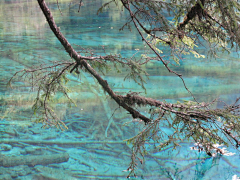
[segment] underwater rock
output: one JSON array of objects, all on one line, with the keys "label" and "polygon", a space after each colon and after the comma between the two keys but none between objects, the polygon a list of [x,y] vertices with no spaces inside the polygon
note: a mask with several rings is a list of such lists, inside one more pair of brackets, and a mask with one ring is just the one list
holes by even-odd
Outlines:
[{"label": "underwater rock", "polygon": [[12,149],[12,146],[8,144],[1,144],[0,147],[2,149],[5,151],[8,151]]}]

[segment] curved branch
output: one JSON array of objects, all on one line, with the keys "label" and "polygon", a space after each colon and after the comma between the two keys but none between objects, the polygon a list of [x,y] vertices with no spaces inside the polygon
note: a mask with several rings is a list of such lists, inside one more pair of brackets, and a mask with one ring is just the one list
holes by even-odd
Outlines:
[{"label": "curved branch", "polygon": [[181,22],[178,26],[178,30],[183,30],[184,28],[188,23],[188,22],[194,18],[198,15],[199,19],[201,19],[203,11],[203,8],[202,7],[204,6],[205,0],[201,0],[200,3],[196,3],[190,10],[186,15],[183,21],[184,22]]},{"label": "curved branch", "polygon": [[[116,95],[109,86],[106,80],[102,79],[100,75],[88,64],[86,60],[91,60],[100,58],[98,57],[85,57],[78,54],[67,40],[60,31],[60,30],[57,26],[51,13],[44,0],[38,0],[39,5],[46,18],[49,25],[51,29],[63,46],[68,54],[78,63],[84,66],[89,73],[96,78],[99,83],[103,88],[111,97],[118,104],[126,110],[131,114],[133,118],[139,118],[143,120],[146,124],[152,120],[143,115],[131,107],[127,105],[124,101],[121,100],[121,96]],[[103,58],[105,57],[101,56],[99,56]]]},{"label": "curved branch", "polygon": [[[154,38],[158,39],[164,42],[170,46],[172,46],[171,42],[166,40],[159,37],[154,34],[150,33],[153,31],[160,31],[160,28],[155,28],[151,30],[146,29],[144,26],[139,20],[136,16],[135,14],[138,14],[136,13],[135,12],[134,16],[136,20],[140,26],[144,31],[146,33]],[[132,4],[139,12],[141,11],[136,5]],[[151,16],[150,13],[146,12],[143,13],[147,13],[147,15]]]},{"label": "curved branch", "polygon": [[139,33],[143,40],[156,55],[163,64],[167,69],[169,72],[174,74],[178,76],[182,81],[185,88],[191,95],[196,102],[198,102],[195,97],[189,89],[188,89],[184,80],[182,77],[182,74],[177,73],[177,72],[172,70],[172,69],[169,68],[168,63],[164,60],[163,59],[150,43],[149,43],[143,35],[139,28],[137,24],[136,19],[132,11],[131,10],[129,0],[126,1],[128,2],[126,2],[123,0],[121,0],[121,1],[123,5],[129,12],[133,22],[138,32]]}]

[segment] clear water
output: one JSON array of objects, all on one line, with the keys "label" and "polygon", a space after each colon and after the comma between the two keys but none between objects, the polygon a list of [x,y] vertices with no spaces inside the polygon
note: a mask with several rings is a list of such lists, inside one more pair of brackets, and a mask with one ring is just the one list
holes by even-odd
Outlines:
[{"label": "clear water", "polygon": [[[43,129],[41,124],[35,124],[31,105],[36,94],[30,87],[26,87],[21,78],[14,83],[14,89],[7,89],[6,85],[8,81],[16,71],[40,64],[50,64],[55,61],[70,59],[49,28],[43,15],[35,1],[31,0],[20,1],[14,0],[0,1],[0,120],[0,154],[1,160],[0,179],[9,178],[20,180],[41,179],[60,179],[64,180],[79,179],[125,179],[128,174],[125,170],[130,162],[130,148],[123,140],[132,136],[138,132],[138,124],[131,124],[131,126],[121,126],[132,119],[122,110],[117,110],[112,118],[109,118],[118,106],[105,96],[101,89],[88,74],[83,74],[79,77],[71,76],[72,81],[69,86],[72,91],[69,95],[77,101],[78,108],[69,108],[65,99],[58,97],[56,106],[60,116],[70,129],[63,132],[55,128],[49,128]],[[120,53],[126,57],[130,57],[139,50],[138,55],[147,50],[136,32],[127,30],[119,31],[126,19],[126,13],[116,8],[112,7],[97,16],[95,12],[107,0],[83,1],[84,5],[78,14],[78,1],[61,0],[60,5],[63,16],[59,12],[55,0],[48,3],[54,15],[55,21],[71,44],[80,45],[85,48],[94,48],[96,53],[103,53],[101,45],[105,46],[106,52],[113,53]],[[137,179],[234,179],[235,175],[240,176],[239,154],[210,158],[203,153],[189,150],[193,143],[182,143],[181,149],[174,151],[170,149],[163,152],[152,151],[146,158],[146,163],[138,166]],[[240,95],[239,74],[240,60],[236,51],[229,54],[220,54],[220,59],[194,59],[190,57],[186,57],[180,62],[182,66],[173,68],[183,74],[187,85],[199,101],[210,101],[218,97],[227,103],[233,103],[236,97]],[[160,63],[151,63],[146,68],[150,75],[146,85],[148,90],[146,96],[173,102],[184,99],[191,99],[180,80],[176,77],[168,73]],[[112,73],[104,76],[115,90],[121,92],[137,91],[144,92],[138,85],[131,81],[123,82],[123,74]],[[50,159],[56,154],[63,158],[67,155],[63,153],[68,153],[70,157],[67,162],[42,164],[41,158],[45,157]],[[41,162],[36,165],[29,165],[26,161],[32,157]],[[4,162],[9,162],[12,157],[14,161],[12,167],[5,167]],[[20,157],[21,164],[13,157]],[[227,148],[231,152],[236,152],[233,148]]]}]

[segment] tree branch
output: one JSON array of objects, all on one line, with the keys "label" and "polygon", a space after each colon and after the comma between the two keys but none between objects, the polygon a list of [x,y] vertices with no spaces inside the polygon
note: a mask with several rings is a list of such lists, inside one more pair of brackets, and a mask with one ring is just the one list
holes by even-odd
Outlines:
[{"label": "tree branch", "polygon": [[205,0],[200,0],[200,4],[198,1],[190,10],[186,15],[183,21],[184,22],[182,22],[179,24],[177,29],[179,30],[183,30],[184,28],[188,23],[190,21],[198,15],[199,19],[201,19],[203,13],[203,9],[202,7],[204,6]]},{"label": "tree branch", "polygon": [[188,89],[184,80],[182,77],[182,74],[177,73],[177,72],[172,70],[172,69],[169,68],[168,63],[164,60],[163,59],[156,50],[146,39],[143,35],[139,28],[137,24],[136,19],[132,11],[131,12],[130,4],[129,0],[125,1],[126,0],[121,0],[121,1],[124,6],[129,12],[133,22],[138,32],[142,38],[146,43],[149,47],[155,54],[167,69],[169,72],[174,74],[178,76],[182,81],[185,88],[191,95],[196,102],[198,102],[195,97],[189,89]]},{"label": "tree branch", "polygon": [[[125,102],[121,100],[121,97],[115,94],[109,86],[106,80],[102,79],[100,75],[88,64],[86,60],[91,60],[100,58],[98,57],[85,57],[78,54],[67,40],[60,31],[60,30],[57,26],[51,13],[44,0],[38,0],[39,5],[46,18],[49,25],[51,29],[63,46],[68,54],[78,63],[82,64],[87,71],[96,78],[99,83],[103,88],[117,104],[125,109],[131,114],[133,118],[139,118],[143,120],[146,124],[151,121],[151,120],[134,109],[126,104]],[[105,57],[101,56],[99,56],[103,58]]]}]

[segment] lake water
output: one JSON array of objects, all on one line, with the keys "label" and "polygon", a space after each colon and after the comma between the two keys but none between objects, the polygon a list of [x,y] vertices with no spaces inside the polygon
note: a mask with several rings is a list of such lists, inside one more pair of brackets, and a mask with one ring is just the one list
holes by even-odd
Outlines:
[{"label": "lake water", "polygon": [[[66,100],[60,94],[56,100],[56,107],[59,117],[65,122],[69,129],[64,131],[54,128],[42,128],[42,124],[36,123],[31,107],[37,90],[25,85],[24,78],[17,78],[13,84],[13,89],[7,88],[6,84],[16,71],[38,65],[51,64],[55,62],[69,60],[70,58],[51,31],[36,1],[32,0],[5,0],[0,2],[0,120],[0,158],[0,179],[32,180],[59,179],[63,180],[86,179],[125,179],[128,174],[127,169],[131,159],[130,147],[123,140],[134,136],[140,127],[137,123],[132,123],[128,126],[122,126],[126,122],[131,121],[131,117],[123,110],[116,109],[118,106],[106,96],[97,83],[87,74],[81,73],[79,77],[74,75],[70,76],[70,97],[76,101],[77,107],[70,108]],[[56,23],[68,40],[77,50],[81,50],[78,45],[86,49],[94,49],[96,53],[103,54],[102,45],[109,54],[121,53],[125,57],[131,57],[134,53],[138,57],[148,50],[132,26],[132,33],[127,29],[118,31],[126,21],[127,16],[125,11],[113,5],[96,16],[97,9],[108,0],[83,1],[84,5],[78,14],[79,1],[59,0],[59,5],[63,16],[59,11],[55,0],[50,0],[48,4],[54,16]],[[181,143],[181,148],[172,152],[171,147],[163,152],[151,151],[145,158],[146,162],[138,167],[136,179],[221,179],[225,180],[240,177],[239,154],[229,146],[228,151],[237,153],[231,156],[208,157],[203,153],[189,150],[193,143]],[[219,54],[219,59],[198,59],[187,56],[180,62],[180,67],[172,67],[178,72],[182,73],[187,86],[199,101],[210,101],[217,98],[229,104],[234,102],[240,94],[240,70],[240,61],[237,51],[230,54]],[[185,89],[180,79],[167,71],[161,63],[154,62],[145,67],[150,76],[146,83],[147,92],[146,96],[172,102],[185,99],[191,101],[191,97]],[[124,72],[119,74],[112,72],[103,76],[115,91],[121,92],[138,91],[145,95],[143,89],[132,81],[124,80]],[[214,107],[222,107],[221,102]],[[200,47],[199,52],[205,52]],[[167,48],[163,53],[168,54]]]}]

